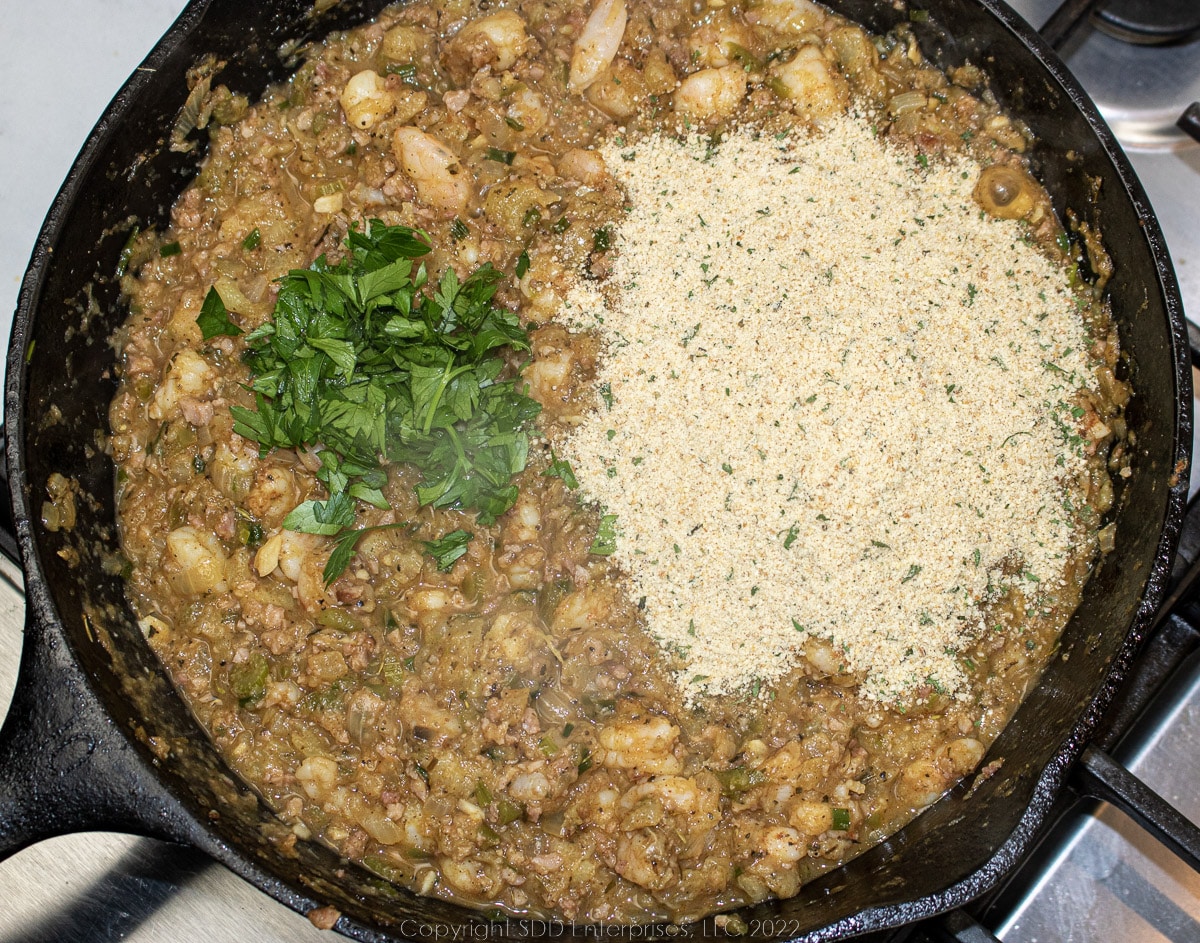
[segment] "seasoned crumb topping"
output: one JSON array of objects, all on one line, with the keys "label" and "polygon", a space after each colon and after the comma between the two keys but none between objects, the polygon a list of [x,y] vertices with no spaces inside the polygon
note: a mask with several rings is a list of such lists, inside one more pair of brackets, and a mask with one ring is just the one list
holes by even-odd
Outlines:
[{"label": "seasoned crumb topping", "polygon": [[602,156],[628,195],[628,212],[614,239],[619,254],[604,290],[583,281],[570,293],[564,316],[573,327],[598,330],[606,347],[598,382],[612,393],[563,444],[585,494],[617,518],[616,561],[626,570],[634,598],[644,597],[647,627],[663,648],[687,664],[677,677],[687,697],[745,691],[778,679],[806,656],[822,671],[860,673],[863,695],[882,700],[909,698],[921,685],[953,695],[965,689],[959,650],[983,628],[987,602],[1020,591],[1034,605],[1061,584],[1077,530],[1075,480],[1086,473],[1076,393],[1092,384],[1085,329],[1066,275],[1024,240],[1021,226],[985,216],[971,198],[980,167],[964,158],[927,162],[877,141],[864,120],[846,117],[810,139],[733,131],[718,145],[700,136],[609,141]]}]

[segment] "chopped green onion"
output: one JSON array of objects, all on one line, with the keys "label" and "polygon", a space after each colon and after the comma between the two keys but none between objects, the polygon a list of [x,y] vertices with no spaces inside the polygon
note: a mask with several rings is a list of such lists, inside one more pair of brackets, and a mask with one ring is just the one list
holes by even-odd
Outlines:
[{"label": "chopped green onion", "polygon": [[121,250],[116,269],[116,274],[119,278],[125,275],[131,260],[134,246],[136,240],[141,231],[140,226],[134,225]]}]

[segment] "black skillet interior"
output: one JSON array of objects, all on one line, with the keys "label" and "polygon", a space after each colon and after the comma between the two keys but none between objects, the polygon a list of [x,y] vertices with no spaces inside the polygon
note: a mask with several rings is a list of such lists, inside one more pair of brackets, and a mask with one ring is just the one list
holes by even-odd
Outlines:
[{"label": "black skillet interior", "polygon": [[[10,351],[6,409],[10,474],[34,617],[52,645],[60,632],[108,715],[132,738],[140,777],[161,783],[179,805],[148,828],[196,843],[279,899],[304,910],[315,901],[334,905],[346,915],[337,928],[362,939],[387,939],[406,920],[449,925],[481,920],[480,915],[396,890],[346,864],[322,847],[299,841],[292,853],[279,851],[286,834],[224,766],[178,697],[132,621],[112,559],[115,541],[112,470],[98,443],[115,383],[109,335],[124,317],[113,275],[131,222],[162,226],[173,198],[195,170],[196,156],[170,152],[164,142],[186,94],[185,70],[205,53],[228,62],[216,80],[253,97],[286,71],[277,52],[283,42],[360,21],[384,5],[376,0],[345,1],[314,21],[308,0],[278,0],[271,4],[211,0],[194,4],[106,113],[51,211],[23,287]],[[1190,450],[1189,385],[1180,301],[1158,228],[1129,167],[1062,66],[1038,62],[1045,49],[1005,8],[964,0],[941,0],[914,23],[926,52],[951,65],[967,59],[989,71],[1000,99],[1038,135],[1037,166],[1057,203],[1100,225],[1117,269],[1109,289],[1137,393],[1129,413],[1138,444],[1138,472],[1120,496],[1117,549],[1094,576],[1082,606],[1063,637],[1064,659],[1056,660],[989,755],[1004,761],[999,773],[978,785],[968,802],[962,786],[885,844],[811,886],[795,899],[754,909],[756,938],[832,939],[913,920],[966,901],[991,886],[1027,844],[1138,641],[1161,594],[1186,489],[1174,469]],[[56,471],[76,479],[82,494],[79,523],[70,534],[51,534],[37,523],[48,477]],[[910,17],[900,4],[849,0],[832,5],[879,33]],[[527,936],[529,929],[512,922],[506,935]]]}]

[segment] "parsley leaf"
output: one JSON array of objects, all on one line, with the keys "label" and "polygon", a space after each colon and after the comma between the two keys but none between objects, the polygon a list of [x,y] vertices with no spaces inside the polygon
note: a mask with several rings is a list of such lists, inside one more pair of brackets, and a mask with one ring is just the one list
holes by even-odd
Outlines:
[{"label": "parsley leaf", "polygon": [[602,514],[597,534],[590,548],[590,554],[606,556],[615,552],[617,532],[616,525],[617,517],[613,514]]},{"label": "parsley leaf", "polygon": [[218,336],[238,336],[244,332],[229,318],[228,312],[222,300],[215,287],[211,287],[206,296],[199,315],[196,320],[197,325],[201,328],[203,339],[208,340]]},{"label": "parsley leaf", "polygon": [[365,534],[374,531],[391,528],[412,526],[405,522],[399,522],[390,524],[386,524],[348,530],[339,535],[334,549],[327,561],[323,571],[323,577],[326,587],[334,582],[347,568],[352,558],[359,539]]},{"label": "parsley leaf", "polygon": [[559,477],[569,489],[574,490],[578,489],[579,485],[578,481],[569,462],[559,458],[551,451],[551,464],[542,474],[549,477]]},{"label": "parsley leaf", "polygon": [[354,503],[345,492],[331,495],[328,501],[307,500],[296,507],[288,514],[283,523],[286,529],[304,533],[332,536],[336,536],[345,528],[353,526],[355,521]]},{"label": "parsley leaf", "polygon": [[438,571],[447,572],[452,569],[456,561],[466,554],[468,544],[474,535],[467,531],[459,529],[448,533],[435,541],[422,541],[427,553],[434,558]]},{"label": "parsley leaf", "polygon": [[[330,492],[328,501],[309,501],[296,508],[284,523],[289,529],[340,537],[325,580],[336,579],[352,557],[353,532],[355,498],[385,509],[386,462],[412,463],[422,475],[415,492],[422,505],[476,511],[479,524],[490,525],[516,501],[517,489],[511,480],[527,466],[529,444],[525,426],[540,413],[540,405],[526,395],[504,357],[505,350],[529,351],[529,338],[515,313],[491,305],[503,274],[486,264],[462,280],[451,268],[433,285],[420,258],[432,249],[425,232],[372,220],[365,231],[352,228],[346,237],[346,256],[335,265],[322,255],[309,268],[284,275],[272,319],[247,335],[245,360],[251,370],[255,408],[232,407],[235,431],[268,449],[321,447],[318,478]],[[214,330],[227,316],[214,289],[204,306]]]},{"label": "parsley leaf", "polygon": [[793,524],[789,528],[783,540],[783,546],[785,550],[790,549],[797,539],[799,534],[797,526]]}]

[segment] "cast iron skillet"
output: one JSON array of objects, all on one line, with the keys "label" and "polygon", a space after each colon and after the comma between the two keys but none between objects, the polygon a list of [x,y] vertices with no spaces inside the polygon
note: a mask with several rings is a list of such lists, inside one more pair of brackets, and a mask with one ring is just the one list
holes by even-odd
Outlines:
[{"label": "cast iron skillet", "polygon": [[[169,151],[165,140],[186,94],[184,71],[203,54],[214,53],[228,63],[217,80],[253,96],[287,71],[276,52],[285,40],[314,37],[361,20],[383,6],[378,0],[352,0],[314,19],[307,0],[196,0],[104,113],[48,215],[23,284],[8,359],[5,418],[14,515],[27,579],[28,615],[19,686],[0,738],[0,854],[10,854],[41,838],[73,830],[124,830],[184,842],[203,850],[297,911],[330,904],[344,914],[336,929],[361,940],[381,941],[412,935],[413,920],[461,933],[484,920],[481,914],[395,889],[316,844],[296,841],[216,754],[137,631],[117,571],[112,470],[101,443],[114,386],[114,353],[106,338],[124,317],[113,275],[131,223],[164,225],[169,206],[194,169],[196,157]],[[1163,595],[1186,495],[1191,387],[1180,298],[1160,232],[1142,189],[1094,108],[1051,51],[999,0],[929,0],[929,22],[915,23],[927,54],[951,66],[967,59],[987,69],[1004,104],[1032,127],[1039,139],[1037,166],[1058,205],[1100,226],[1117,268],[1109,288],[1136,394],[1128,413],[1137,437],[1136,473],[1119,494],[1117,546],[1092,579],[1056,660],[990,752],[1004,763],[994,777],[960,786],[888,842],[805,889],[797,898],[744,911],[756,939],[830,940],[913,921],[966,902],[993,887],[1027,848],[1128,665]],[[79,521],[70,533],[49,533],[39,522],[48,477],[56,471],[79,482]],[[850,0],[832,5],[879,33],[909,16],[898,4]],[[503,931],[514,938],[537,932],[514,920]]]}]

